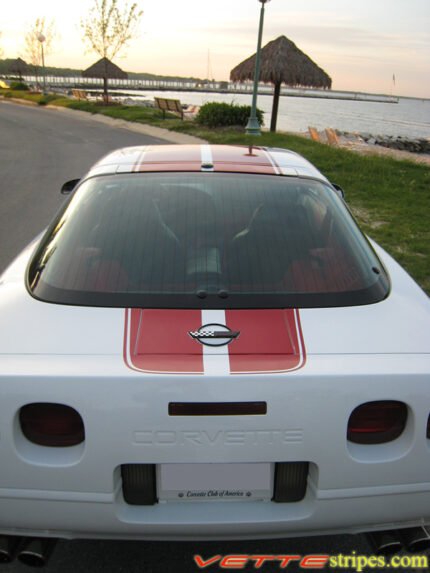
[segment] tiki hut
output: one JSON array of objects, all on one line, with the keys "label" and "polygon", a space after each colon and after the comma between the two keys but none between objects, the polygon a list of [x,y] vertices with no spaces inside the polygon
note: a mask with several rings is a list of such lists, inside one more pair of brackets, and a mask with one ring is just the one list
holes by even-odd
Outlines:
[{"label": "tiki hut", "polygon": [[91,78],[102,78],[103,80],[104,102],[108,103],[108,79],[128,79],[128,74],[121,69],[107,58],[104,57],[82,72],[82,77]]},{"label": "tiki hut", "polygon": [[[274,84],[274,94],[271,124],[271,131],[276,131],[276,126],[281,84],[297,87],[331,88],[332,81],[328,74],[318,66],[290,40],[283,35],[264,46],[261,51],[261,69],[259,81]],[[254,79],[256,54],[234,67],[230,74],[230,80],[240,82]]]},{"label": "tiki hut", "polygon": [[10,60],[8,67],[8,74],[18,75],[21,82],[22,82],[22,74],[26,75],[30,74],[30,67],[21,57],[16,59]]}]

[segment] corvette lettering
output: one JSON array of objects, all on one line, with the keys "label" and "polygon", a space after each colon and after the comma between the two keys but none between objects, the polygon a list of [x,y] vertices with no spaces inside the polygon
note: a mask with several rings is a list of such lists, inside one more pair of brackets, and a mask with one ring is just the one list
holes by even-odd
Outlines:
[{"label": "corvette lettering", "polygon": [[142,430],[134,432],[134,443],[137,444],[155,446],[184,446],[188,445],[199,446],[230,446],[253,445],[266,445],[300,443],[303,441],[303,430],[299,429],[276,429],[272,430],[246,430],[242,431],[230,430],[207,431],[205,430],[186,430],[182,431],[166,430],[153,431],[151,430]]}]

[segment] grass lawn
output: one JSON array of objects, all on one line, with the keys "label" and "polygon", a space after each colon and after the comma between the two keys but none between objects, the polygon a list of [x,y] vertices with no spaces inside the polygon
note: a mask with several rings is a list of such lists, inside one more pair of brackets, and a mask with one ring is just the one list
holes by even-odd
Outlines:
[{"label": "grass lawn", "polygon": [[[49,104],[60,105],[93,113],[101,113],[112,117],[154,125],[200,137],[212,143],[253,144],[291,149],[303,155],[320,169],[331,181],[340,185],[345,191],[347,201],[364,231],[395,257],[408,271],[429,295],[430,293],[430,167],[406,161],[377,156],[362,156],[347,150],[330,147],[298,136],[282,133],[274,134],[264,132],[261,137],[244,135],[243,130],[227,129],[205,129],[190,121],[182,121],[173,117],[164,119],[160,111],[144,107],[115,105],[106,107],[99,104],[54,97]],[[14,92],[12,96],[39,101],[42,96],[29,95],[24,92]],[[0,90],[0,95],[5,95],[6,90]]]}]

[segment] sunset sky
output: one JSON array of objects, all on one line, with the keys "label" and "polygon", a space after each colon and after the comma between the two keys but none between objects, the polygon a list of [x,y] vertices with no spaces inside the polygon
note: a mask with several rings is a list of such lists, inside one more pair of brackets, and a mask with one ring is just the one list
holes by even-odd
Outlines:
[{"label": "sunset sky", "polygon": [[[263,44],[283,34],[293,41],[333,78],[333,89],[397,94],[430,98],[430,0],[271,0],[266,6],[266,11]],[[208,52],[213,79],[228,80],[230,70],[238,63],[255,52],[260,8],[261,4],[256,0],[138,0],[138,5],[144,12],[136,38],[115,62],[125,70],[171,75],[208,77]],[[3,50],[3,57],[12,58],[20,56],[25,59],[24,35],[38,16],[55,21],[57,36],[52,53],[46,57],[46,64],[54,66],[86,68],[99,58],[96,54],[85,51],[79,26],[80,20],[87,15],[93,0],[76,0],[72,2],[60,2],[56,0],[17,0],[13,2],[3,0],[0,24],[0,45]]]}]

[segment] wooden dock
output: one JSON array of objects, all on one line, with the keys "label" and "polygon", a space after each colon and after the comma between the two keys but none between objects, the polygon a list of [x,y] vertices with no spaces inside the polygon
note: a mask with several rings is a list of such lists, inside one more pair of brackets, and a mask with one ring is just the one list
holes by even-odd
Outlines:
[{"label": "wooden dock", "polygon": [[[132,96],[137,94],[127,93],[128,90],[137,91],[161,91],[192,92],[234,94],[251,94],[253,89],[252,82],[245,83],[221,82],[212,81],[208,82],[200,82],[188,80],[147,80],[131,78],[127,79],[109,79],[109,86],[110,90],[122,90],[124,96]],[[365,93],[318,89],[296,88],[282,86],[281,91],[281,96],[361,101],[388,103],[399,103],[396,96],[381,94],[369,94]],[[68,89],[103,90],[103,80],[94,78],[46,76],[46,84],[53,89]],[[273,95],[273,86],[265,84],[259,84],[259,95]],[[29,83],[34,83],[36,80],[34,76],[24,76],[24,80]]]}]

